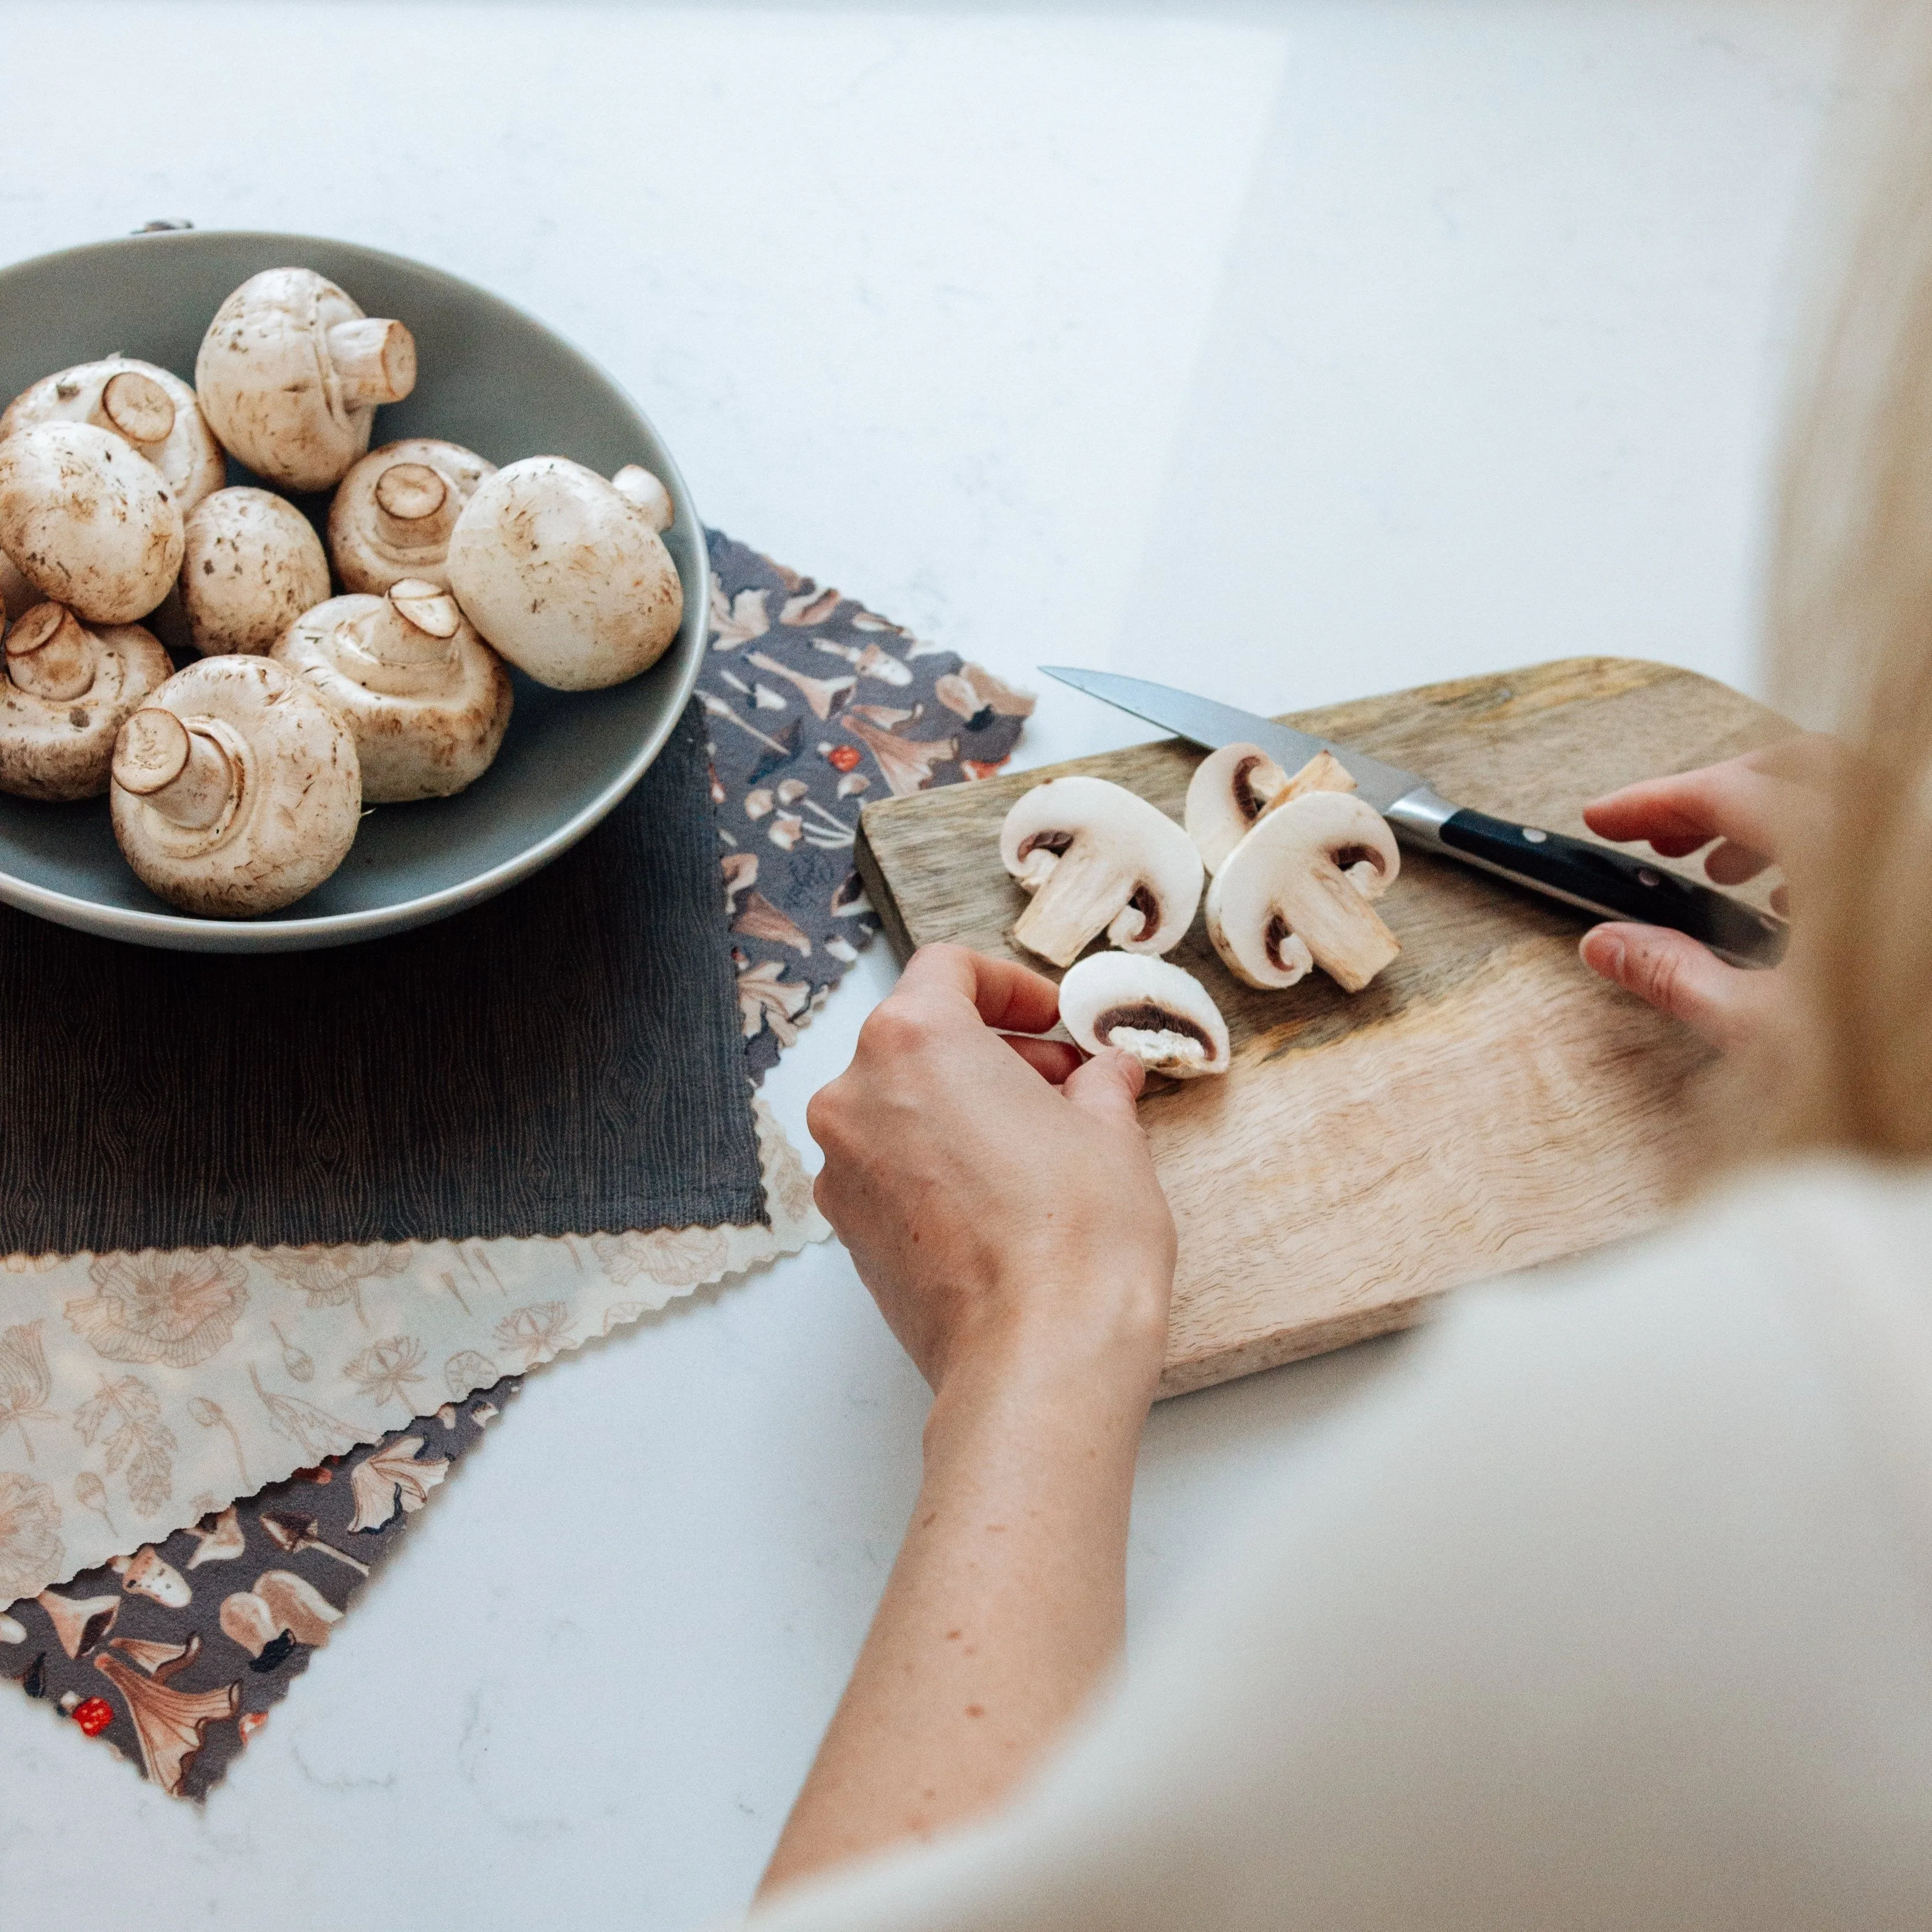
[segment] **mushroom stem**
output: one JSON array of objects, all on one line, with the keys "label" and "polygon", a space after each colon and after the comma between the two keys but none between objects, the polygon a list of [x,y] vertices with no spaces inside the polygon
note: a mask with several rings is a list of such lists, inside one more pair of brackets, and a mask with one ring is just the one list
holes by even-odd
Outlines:
[{"label": "mushroom stem", "polygon": [[373,490],[377,529],[385,541],[400,549],[418,549],[429,546],[453,529],[456,517],[448,504],[450,493],[447,482],[435,469],[420,463],[399,463],[391,465],[378,479]]},{"label": "mushroom stem", "polygon": [[1013,937],[1026,949],[1062,967],[1070,966],[1084,950],[1122,910],[1123,902],[1132,892],[1135,882],[1107,856],[1077,844],[1061,854],[1014,926]]},{"label": "mushroom stem", "polygon": [[138,370],[123,370],[110,379],[102,389],[96,414],[98,426],[113,430],[137,446],[148,447],[164,444],[173,430],[176,418],[176,404],[164,388],[152,377]]},{"label": "mushroom stem", "polygon": [[20,689],[51,702],[65,702],[83,696],[93,686],[97,672],[97,654],[93,640],[65,606],[52,602],[40,603],[26,614],[6,635],[4,646],[8,677]]},{"label": "mushroom stem", "polygon": [[611,478],[614,488],[628,501],[644,512],[654,530],[662,534],[674,520],[674,508],[666,487],[657,476],[640,464],[627,464],[619,470]]},{"label": "mushroom stem", "polygon": [[350,406],[368,404],[385,404],[400,400],[413,390],[416,378],[416,350],[413,336],[404,324],[394,320],[362,317],[338,323],[327,332],[328,350],[345,402]]},{"label": "mushroom stem", "polygon": [[230,758],[212,735],[189,728],[172,710],[152,704],[134,712],[124,724],[116,745],[112,768],[113,781],[124,790],[142,798],[169,821],[187,830],[205,830],[221,817],[234,793],[236,774]]}]

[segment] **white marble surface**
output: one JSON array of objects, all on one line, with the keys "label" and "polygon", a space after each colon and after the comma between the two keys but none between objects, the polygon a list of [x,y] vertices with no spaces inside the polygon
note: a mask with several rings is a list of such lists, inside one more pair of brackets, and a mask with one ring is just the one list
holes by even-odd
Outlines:
[{"label": "white marble surface", "polygon": [[[1825,114],[1838,8],[1817,0],[1652,0],[1045,8],[185,4],[0,5],[9,92],[0,152],[0,257],[14,259],[179,214],[201,224],[330,231],[422,256],[518,299],[580,341],[635,392],[673,443],[709,518],[1018,679],[1042,657],[1142,670],[1273,708],[1582,650],[1646,652],[1749,682],[1755,554],[1791,309],[1786,234]],[[821,1250],[538,1376],[201,1814],[158,1797],[41,1706],[0,1696],[0,1923],[89,1918],[211,1926],[684,1926],[733,1909],[751,1886],[861,1636],[913,1492],[922,1395],[836,1249]],[[1193,1574],[1264,1464],[1400,1364],[1382,1344],[1166,1406],[1149,1432],[1134,1539],[1133,1612],[1142,1623]],[[770,1084],[791,1131],[891,974],[870,956]],[[1132,740],[1132,725],[1049,688],[1024,753],[1036,760]]]}]

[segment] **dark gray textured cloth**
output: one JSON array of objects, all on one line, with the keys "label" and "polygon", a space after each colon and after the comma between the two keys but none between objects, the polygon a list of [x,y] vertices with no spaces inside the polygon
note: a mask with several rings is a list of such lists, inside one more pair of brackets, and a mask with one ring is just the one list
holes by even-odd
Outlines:
[{"label": "dark gray textured cloth", "polygon": [[466,914],[363,946],[252,958],[179,954],[107,942],[0,908],[0,1253],[543,1235],[766,1222],[699,713],[694,706],[630,798],[572,850],[513,890]]}]

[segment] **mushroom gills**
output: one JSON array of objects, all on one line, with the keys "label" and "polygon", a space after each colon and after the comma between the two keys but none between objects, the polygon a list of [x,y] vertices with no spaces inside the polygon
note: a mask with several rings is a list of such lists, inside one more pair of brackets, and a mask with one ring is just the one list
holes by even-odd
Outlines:
[{"label": "mushroom gills", "polygon": [[1230,1060],[1229,1040],[1225,1022],[1208,989],[1190,973],[1162,958],[1119,952],[1101,952],[1078,962],[1064,976],[1059,990],[1060,1017],[1077,1044],[1091,1054],[1108,1046],[1123,1052],[1151,1071],[1180,1079],[1226,1072]]}]

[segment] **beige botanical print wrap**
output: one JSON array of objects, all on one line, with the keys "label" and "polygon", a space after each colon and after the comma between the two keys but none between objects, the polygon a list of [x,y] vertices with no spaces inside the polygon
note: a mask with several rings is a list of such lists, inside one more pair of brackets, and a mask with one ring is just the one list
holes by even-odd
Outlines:
[{"label": "beige botanical print wrap", "polygon": [[755,1110],[770,1224],[555,1238],[302,1249],[149,1251],[140,1254],[8,1259],[0,1277],[0,1606],[158,1540],[223,1504],[373,1440],[419,1416],[624,1326],[692,1290],[826,1237],[796,1154],[762,1100]]}]

